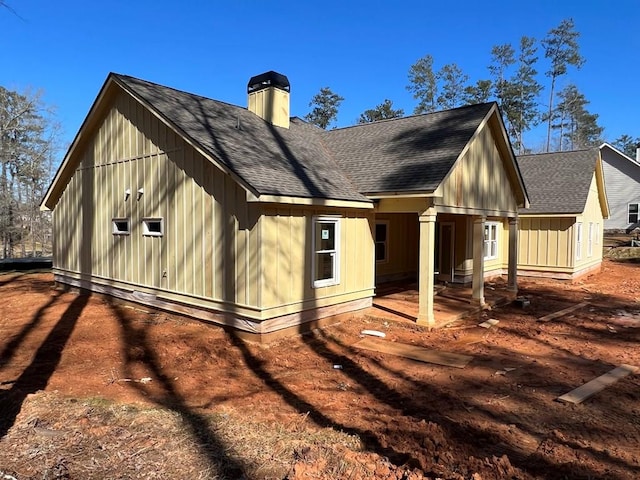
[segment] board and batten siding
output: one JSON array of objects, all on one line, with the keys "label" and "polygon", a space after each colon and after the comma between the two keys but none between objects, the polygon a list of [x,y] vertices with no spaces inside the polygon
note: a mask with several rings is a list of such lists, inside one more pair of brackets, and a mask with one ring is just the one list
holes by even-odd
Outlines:
[{"label": "board and batten siding", "polygon": [[[507,213],[511,216],[517,215],[517,203],[509,177],[506,171],[504,161],[495,141],[490,124],[486,124],[471,143],[466,151],[441,186],[443,196],[435,201],[438,212],[449,213],[461,213],[494,216],[501,216]],[[446,207],[458,208],[459,212]]]},{"label": "board and batten siding", "polygon": [[[374,266],[373,213],[368,210],[293,206],[265,206],[261,220],[261,248],[260,253],[264,267],[261,271],[261,303],[265,317],[274,317],[316,308],[372,297],[374,286]],[[312,269],[313,253],[312,249],[313,221],[316,216],[340,217],[340,281],[336,285],[314,288],[312,284]]]},{"label": "board and batten siding", "polygon": [[625,230],[635,228],[632,224],[628,222],[628,204],[633,203],[640,204],[640,165],[623,157],[607,148],[600,148],[601,156],[603,164],[604,178],[606,187],[606,192],[610,211],[608,219],[604,220],[604,230]]},{"label": "board and batten siding", "polygon": [[527,270],[540,271],[555,270],[563,272],[572,272],[574,263],[574,248],[573,244],[575,217],[535,216],[521,215],[519,219],[518,262],[518,268]]},{"label": "board and batten siding", "polygon": [[[233,179],[213,165],[130,96],[120,92],[115,98],[100,123],[76,154],[80,156],[78,166],[53,212],[55,238],[54,271],[74,278],[125,289],[151,293],[162,292],[165,297],[193,304],[255,316],[260,306],[259,205],[246,203],[246,193]],[[144,236],[142,223],[144,218],[161,218],[164,223],[164,235],[160,237]],[[113,235],[112,218],[129,218],[130,235]]]},{"label": "board and batten siding", "polygon": [[[518,271],[540,272],[555,273],[572,277],[598,266],[602,260],[603,215],[599,199],[595,172],[590,185],[585,208],[581,214],[564,216],[556,215],[534,215],[520,214],[519,222]],[[579,223],[583,224],[579,258],[577,250],[578,246],[577,232]],[[588,251],[590,223],[592,226],[591,255]]]},{"label": "board and batten siding", "polygon": [[[227,313],[259,321],[303,311],[372,297],[374,285],[373,246],[373,213],[366,210],[267,206],[246,201],[246,191],[233,179],[218,168],[132,97],[120,92],[76,153],[78,165],[53,212],[55,239],[54,268],[58,279],[89,288],[100,286],[99,292],[109,288],[132,292],[153,303],[158,300]],[[312,288],[311,257],[312,218],[317,215],[339,215],[341,219],[340,284],[329,287]],[[143,236],[143,220],[163,219],[163,236]],[[129,235],[113,235],[113,219],[129,219]]]},{"label": "board and batten siding", "polygon": [[[595,173],[590,185],[589,192],[583,214],[577,217],[577,222],[582,222],[582,241],[580,258],[575,260],[575,270],[578,272],[592,267],[601,263],[603,251],[602,242],[604,221],[598,193]],[[590,224],[592,229],[592,237],[589,238]],[[589,242],[591,242],[591,251],[589,254]]]},{"label": "board and batten siding", "polygon": [[376,263],[376,280],[378,283],[417,276],[418,260],[418,248],[419,234],[418,215],[409,213],[400,213],[396,214],[376,214],[376,222],[387,222],[387,259]]}]

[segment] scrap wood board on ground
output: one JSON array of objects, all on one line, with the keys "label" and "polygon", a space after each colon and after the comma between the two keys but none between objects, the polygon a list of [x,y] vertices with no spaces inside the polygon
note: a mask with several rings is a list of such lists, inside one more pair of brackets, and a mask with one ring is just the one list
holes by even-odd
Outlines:
[{"label": "scrap wood board on ground", "polygon": [[468,363],[474,358],[470,356],[453,353],[427,349],[423,347],[374,339],[366,338],[354,344],[356,347],[373,351],[395,355],[423,362],[459,368],[465,368]]},{"label": "scrap wood board on ground", "polygon": [[557,318],[561,317],[588,305],[588,302],[583,302],[564,309],[554,313],[546,315],[537,319],[540,322],[547,322]]},{"label": "scrap wood board on ground", "polygon": [[558,397],[559,401],[567,403],[579,404],[605,388],[623,378],[640,370],[640,367],[623,364],[610,371],[588,382],[566,394]]}]

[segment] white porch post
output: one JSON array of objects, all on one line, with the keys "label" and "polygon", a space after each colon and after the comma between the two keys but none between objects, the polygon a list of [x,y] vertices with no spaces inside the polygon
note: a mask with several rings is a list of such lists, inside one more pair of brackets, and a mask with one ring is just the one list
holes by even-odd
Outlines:
[{"label": "white porch post", "polygon": [[419,270],[418,274],[419,292],[419,309],[417,323],[431,327],[435,326],[434,311],[434,265],[436,212],[434,207],[430,207],[424,213],[419,216]]},{"label": "white porch post", "polygon": [[473,225],[473,266],[472,289],[472,299],[481,305],[484,305],[485,301],[484,296],[484,232],[486,217],[482,216],[474,218]]},{"label": "white porch post", "polygon": [[517,218],[509,218],[509,242],[508,265],[508,290],[512,292],[517,292],[518,288],[517,281],[517,263],[518,257],[517,253],[518,249],[518,219]]}]

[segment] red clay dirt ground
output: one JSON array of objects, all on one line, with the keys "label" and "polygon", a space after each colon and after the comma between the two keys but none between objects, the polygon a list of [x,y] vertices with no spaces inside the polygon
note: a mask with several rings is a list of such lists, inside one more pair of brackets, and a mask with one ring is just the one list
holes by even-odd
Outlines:
[{"label": "red clay dirt ground", "polygon": [[[114,305],[107,298],[54,291],[51,274],[0,274],[0,479],[106,478],[266,478],[499,479],[640,479],[640,374],[626,377],[579,405],[560,404],[555,398],[621,364],[640,365],[640,264],[605,261],[602,272],[573,285],[547,280],[520,280],[521,291],[532,303],[526,310],[510,304],[481,314],[500,321],[490,329],[477,328],[478,316],[432,333],[410,323],[396,323],[356,314],[337,325],[268,345],[247,344],[214,326],[171,315]],[[474,356],[464,370],[428,364],[353,347],[364,328],[385,331],[387,341],[406,343]],[[535,319],[585,300],[590,305],[546,324]]]}]

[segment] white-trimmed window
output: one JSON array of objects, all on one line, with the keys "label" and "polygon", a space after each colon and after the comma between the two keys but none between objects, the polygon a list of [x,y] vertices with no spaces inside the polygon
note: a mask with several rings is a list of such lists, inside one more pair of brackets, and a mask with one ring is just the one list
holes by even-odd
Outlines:
[{"label": "white-trimmed window", "polygon": [[587,243],[587,257],[591,257],[593,252],[593,242],[594,230],[594,226],[593,222],[589,222],[588,236]]},{"label": "white-trimmed window", "polygon": [[500,227],[500,222],[486,222],[484,226],[484,260],[490,260],[498,258],[498,239]]},{"label": "white-trimmed window", "polygon": [[163,236],[164,232],[163,218],[143,218],[142,222],[143,228],[143,236],[154,236],[158,237]]},{"label": "white-trimmed window", "polygon": [[633,204],[628,204],[628,223],[631,224],[636,224],[638,223],[639,215],[639,204],[637,203],[631,203]]},{"label": "white-trimmed window", "polygon": [[376,262],[381,263],[388,261],[388,239],[389,221],[377,221],[375,227],[375,256]]},{"label": "white-trimmed window", "polygon": [[130,222],[129,218],[112,218],[112,231],[113,235],[130,235]]},{"label": "white-trimmed window", "polygon": [[312,263],[312,285],[315,288],[339,284],[340,278],[340,217],[319,216],[313,218]]},{"label": "white-trimmed window", "polygon": [[595,245],[600,245],[600,225],[601,224],[597,223],[595,225]]},{"label": "white-trimmed window", "polygon": [[580,260],[581,258],[582,242],[583,242],[582,237],[582,224],[583,223],[580,222],[576,223],[576,259]]}]

